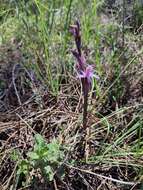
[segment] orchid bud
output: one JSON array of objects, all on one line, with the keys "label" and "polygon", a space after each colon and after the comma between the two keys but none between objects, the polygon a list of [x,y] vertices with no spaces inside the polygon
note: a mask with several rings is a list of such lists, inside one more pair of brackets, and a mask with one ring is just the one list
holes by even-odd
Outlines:
[{"label": "orchid bud", "polygon": [[76,20],[75,25],[71,25],[70,27],[70,31],[73,36],[74,36],[77,50],[78,50],[79,55],[81,55],[81,39],[80,28],[80,24],[78,20],[77,22]]}]

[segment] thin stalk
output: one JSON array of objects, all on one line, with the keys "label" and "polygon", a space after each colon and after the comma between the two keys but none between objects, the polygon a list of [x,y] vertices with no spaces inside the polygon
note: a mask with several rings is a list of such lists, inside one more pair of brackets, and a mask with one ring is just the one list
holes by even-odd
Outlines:
[{"label": "thin stalk", "polygon": [[86,93],[84,94],[84,98],[83,111],[83,128],[86,129],[87,127],[87,115],[88,101],[88,94]]},{"label": "thin stalk", "polygon": [[122,22],[122,47],[124,52],[125,38],[125,33],[124,35],[125,31],[125,19],[126,7],[125,0],[123,0],[123,9]]},{"label": "thin stalk", "polygon": [[83,128],[86,129],[87,127],[87,115],[88,101],[88,89],[87,91],[86,86],[87,80],[86,82],[87,79],[86,78],[81,80],[82,84],[83,92],[83,100],[84,98],[83,102],[84,100],[83,105]]}]

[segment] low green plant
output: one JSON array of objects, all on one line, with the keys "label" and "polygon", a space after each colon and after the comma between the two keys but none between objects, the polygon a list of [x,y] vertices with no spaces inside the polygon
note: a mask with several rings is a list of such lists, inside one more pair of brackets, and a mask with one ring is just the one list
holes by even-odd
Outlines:
[{"label": "low green plant", "polygon": [[60,146],[59,142],[55,139],[53,139],[51,143],[47,144],[41,135],[37,134],[36,136],[35,134],[35,141],[34,150],[28,153],[29,161],[31,166],[36,169],[40,169],[41,172],[44,178],[45,178],[49,181],[52,181],[55,174],[58,168],[62,163],[64,157],[64,153],[61,149],[60,151]]},{"label": "low green plant", "polygon": [[35,142],[34,149],[30,152],[27,153],[27,158],[25,159],[20,160],[19,154],[15,153],[15,151],[12,155],[12,159],[15,161],[18,160],[18,167],[17,174],[18,178],[23,175],[27,178],[26,179],[27,183],[29,180],[28,178],[30,177],[30,179],[34,179],[34,176],[31,176],[33,172],[30,171],[32,171],[40,173],[45,182],[49,182],[53,180],[55,174],[58,174],[58,177],[62,177],[63,175],[63,171],[62,164],[64,157],[64,150],[61,150],[61,146],[57,140],[55,139],[53,139],[51,143],[47,144],[43,138],[40,134],[36,134],[35,137]]}]

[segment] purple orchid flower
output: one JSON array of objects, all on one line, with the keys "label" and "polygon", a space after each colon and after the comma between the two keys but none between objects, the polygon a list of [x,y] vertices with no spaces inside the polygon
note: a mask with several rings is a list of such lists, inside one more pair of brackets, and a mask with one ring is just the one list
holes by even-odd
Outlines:
[{"label": "purple orchid flower", "polygon": [[94,75],[93,71],[93,67],[90,65],[88,65],[85,70],[86,71],[81,71],[80,75],[79,73],[78,76],[78,77],[82,79],[83,78],[87,78],[87,80],[90,84],[91,82],[91,81]]},{"label": "purple orchid flower", "polygon": [[85,87],[86,85],[85,89],[88,93],[90,89],[91,89],[92,85],[92,80],[94,77],[98,80],[99,79],[98,75],[94,74],[94,71],[93,66],[89,65],[88,65],[85,70],[80,72],[79,74],[78,72],[78,79],[79,77],[82,81],[84,78],[85,83]]},{"label": "purple orchid flower", "polygon": [[[72,53],[74,57],[75,57],[77,61],[76,68],[78,75],[78,76],[81,80],[83,86],[85,85],[86,87],[84,91],[86,91],[88,92],[91,88],[92,82],[92,78],[95,76],[95,78],[99,78],[96,76],[98,75],[94,75],[93,68],[92,66],[86,64],[86,59],[84,55],[81,50],[81,40],[80,25],[79,21],[76,21],[75,24],[70,26],[70,31],[71,33],[74,37],[77,50],[72,50]],[[84,93],[86,92],[82,92]],[[83,84],[84,83],[86,84]]]},{"label": "purple orchid flower", "polygon": [[97,80],[99,77],[93,73],[95,72],[94,71],[93,66],[89,65],[87,65],[85,56],[84,55],[82,52],[81,47],[81,39],[80,26],[79,21],[76,21],[75,24],[70,26],[70,31],[71,33],[74,37],[76,46],[76,50],[72,50],[72,53],[74,57],[75,57],[77,61],[76,65],[76,69],[78,78],[80,78],[82,84],[82,88],[84,100],[83,109],[83,127],[86,128],[87,128],[87,116],[88,98],[88,94],[91,89],[92,85],[92,80],[94,76]]}]

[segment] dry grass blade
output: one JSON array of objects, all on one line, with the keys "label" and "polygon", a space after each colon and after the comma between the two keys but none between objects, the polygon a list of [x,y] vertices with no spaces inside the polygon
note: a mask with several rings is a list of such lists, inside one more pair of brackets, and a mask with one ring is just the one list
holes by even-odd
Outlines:
[{"label": "dry grass blade", "polygon": [[68,165],[65,165],[72,169],[77,170],[84,173],[93,175],[94,176],[104,179],[114,182],[126,185],[136,185],[140,182],[129,182],[116,179],[115,179],[111,177],[109,177],[95,173],[91,171],[82,169]]}]

